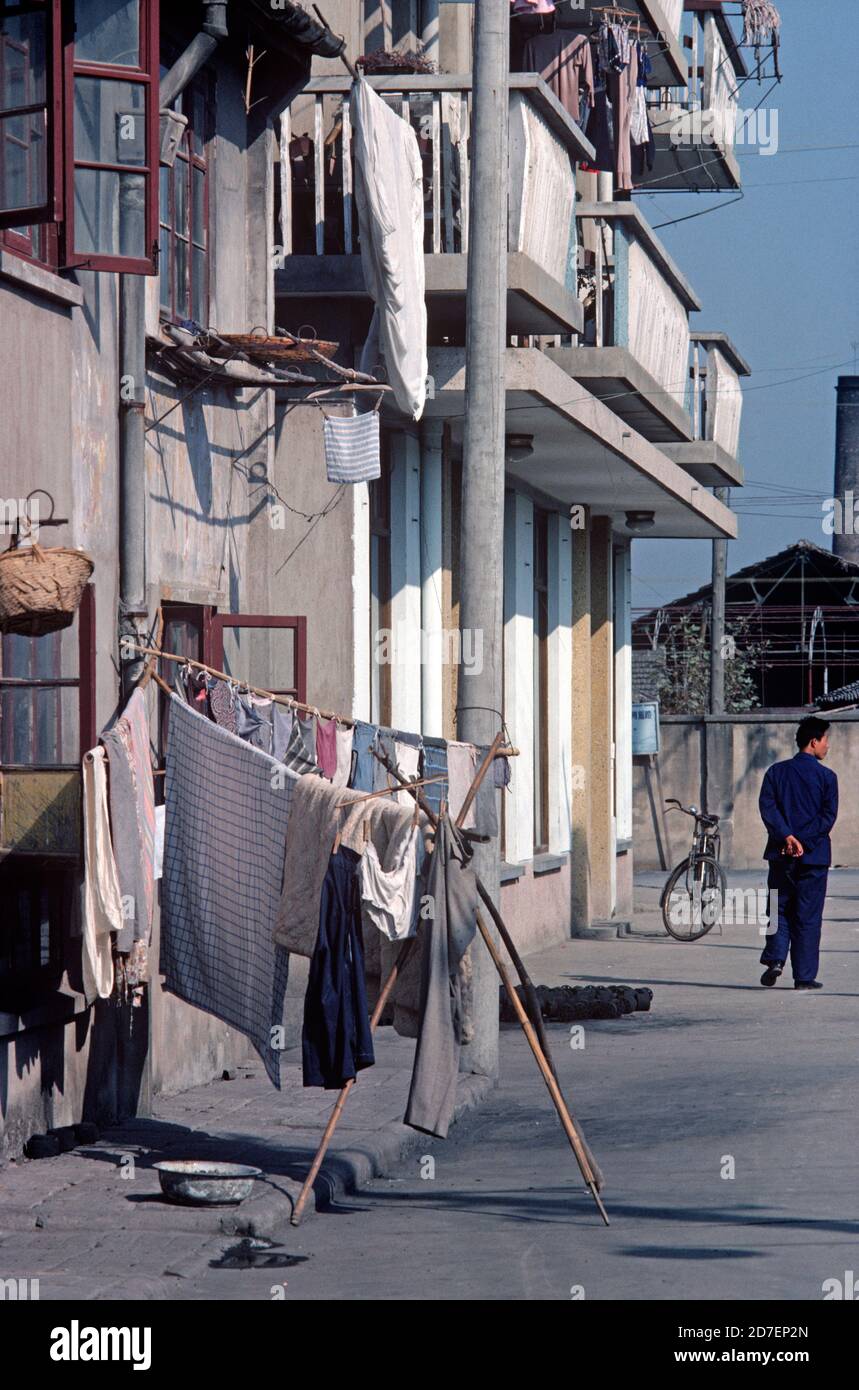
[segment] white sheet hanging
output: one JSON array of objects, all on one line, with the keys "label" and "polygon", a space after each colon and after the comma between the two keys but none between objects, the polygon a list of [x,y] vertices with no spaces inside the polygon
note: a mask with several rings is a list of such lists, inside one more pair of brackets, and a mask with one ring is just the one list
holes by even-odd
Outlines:
[{"label": "white sheet hanging", "polygon": [[416,421],[422,415],[425,401],[427,369],[427,318],[425,300],[423,174],[418,142],[411,125],[396,115],[362,77],[352,86],[351,103],[355,165],[355,195],[359,223],[362,263],[367,287],[376,306],[369,340],[377,328],[389,379],[399,408]]},{"label": "white sheet hanging", "polygon": [[100,746],[83,755],[83,785],[85,885],[82,965],[84,992],[88,1005],[98,998],[108,998],[112,992],[114,980],[111,939],[111,932],[119,932],[123,925],[122,902],[110,831],[107,792],[107,769],[104,749]]}]

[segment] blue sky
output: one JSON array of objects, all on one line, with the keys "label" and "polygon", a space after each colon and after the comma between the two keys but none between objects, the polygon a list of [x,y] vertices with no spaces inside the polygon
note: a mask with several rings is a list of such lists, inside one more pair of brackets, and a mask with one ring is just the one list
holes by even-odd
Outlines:
[{"label": "blue sky", "polygon": [[[726,207],[736,193],[634,195],[651,226],[711,207],[719,210],[657,232],[699,294],[705,309],[692,319],[692,327],[727,332],[754,371],[746,381],[739,451],[748,486],[732,493],[732,504],[740,512],[739,539],[729,545],[728,573],[804,537],[828,547],[831,541],[822,533],[820,500],[804,500],[790,489],[815,493],[819,499],[832,495],[836,378],[853,371],[859,348],[859,252],[859,4],[854,0],[775,0],[782,16],[781,81],[763,105],[778,112],[778,153],[765,157],[749,145],[739,147],[744,199]],[[633,605],[647,608],[687,592],[709,580],[711,547],[707,541],[635,542],[633,546]],[[771,84],[754,81],[740,89],[740,109],[753,108]]]}]

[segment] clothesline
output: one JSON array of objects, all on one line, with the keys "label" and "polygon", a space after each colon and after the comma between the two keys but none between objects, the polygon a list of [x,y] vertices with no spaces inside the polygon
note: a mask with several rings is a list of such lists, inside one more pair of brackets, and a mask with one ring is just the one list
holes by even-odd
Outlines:
[{"label": "clothesline", "polygon": [[[305,704],[289,696],[272,692],[251,685],[246,682],[208,665],[185,656],[164,651],[158,648],[126,641],[124,644],[127,649],[149,657],[153,659],[158,658],[194,668],[224,681],[260,698],[273,701],[315,716],[319,719],[328,720],[333,719],[345,727],[354,727],[356,721],[340,714],[320,710],[314,706]],[[511,747],[498,749],[495,756],[506,758],[519,756],[519,749]],[[152,664],[148,661],[147,668]]]}]

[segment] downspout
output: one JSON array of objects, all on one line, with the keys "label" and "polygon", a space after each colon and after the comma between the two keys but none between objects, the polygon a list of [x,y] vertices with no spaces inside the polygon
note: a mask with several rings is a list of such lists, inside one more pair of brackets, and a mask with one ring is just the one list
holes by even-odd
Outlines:
[{"label": "downspout", "polygon": [[[145,352],[146,287],[144,276],[122,274],[119,278],[119,418],[119,623],[121,692],[125,699],[140,678],[143,660],[135,651],[124,655],[122,638],[142,644],[148,612],[146,598],[146,530],[145,430],[144,426],[146,357]],[[159,91],[159,107],[170,108],[212,55],[221,40],[227,37],[227,0],[203,0],[204,20],[202,28],[163,79]]]}]

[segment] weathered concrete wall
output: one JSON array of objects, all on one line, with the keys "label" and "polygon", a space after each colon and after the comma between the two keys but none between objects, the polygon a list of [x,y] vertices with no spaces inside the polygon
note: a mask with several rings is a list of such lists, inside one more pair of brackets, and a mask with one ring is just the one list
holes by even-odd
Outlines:
[{"label": "weathered concrete wall", "polygon": [[[790,757],[795,751],[794,732],[803,711],[785,710],[706,720],[675,716],[662,718],[662,750],[653,769],[648,759],[636,758],[634,772],[634,840],[636,869],[660,869],[664,863],[659,844],[666,838],[660,807],[665,797],[674,797],[724,817],[722,858],[727,865],[739,869],[760,867],[766,836],[756,805],[763,775],[770,763]],[[839,817],[833,835],[833,863],[852,868],[859,860],[859,807],[851,794],[859,752],[859,714],[852,712],[832,718],[831,750],[827,763],[839,777],[841,795]],[[673,810],[667,816],[668,861],[673,865],[686,855],[691,836],[692,821]]]},{"label": "weathered concrete wall", "polygon": [[570,862],[567,856],[560,867],[549,872],[534,874],[532,861],[525,865],[525,873],[514,881],[501,884],[500,912],[521,955],[536,951],[570,937]]},{"label": "weathered concrete wall", "polygon": [[[49,489],[69,526],[46,533],[48,543],[84,546],[95,559],[97,727],[108,724],[117,706],[118,496],[117,277],[83,272],[76,277],[84,296],[81,307],[65,306],[14,279],[0,277],[0,482],[0,496],[24,496],[37,486]],[[275,454],[274,404],[268,392],[203,389],[147,434],[146,573],[150,618],[165,598],[213,604],[224,611],[304,613],[323,591],[330,566],[303,554],[301,577],[291,588],[269,578],[268,548],[276,534],[269,524],[265,478],[271,476]],[[0,1015],[0,1150],[18,1153],[29,1134],[85,1116],[101,1120],[148,1109],[152,1091],[173,1091],[209,1079],[248,1054],[246,1040],[216,1020],[161,991],[158,973],[158,923],[151,949],[150,1007],[132,1011],[110,1004],[88,1010],[80,992],[80,943],[72,936],[66,943],[66,967],[49,1007],[21,1018]],[[217,136],[212,151],[212,325],[226,332],[272,323],[271,237],[273,165],[270,137],[264,128],[251,130],[243,107],[243,72],[218,56]],[[150,425],[186,394],[150,362],[145,417]],[[348,676],[340,671],[319,689],[341,707]],[[158,328],[158,281],[147,282],[147,330]],[[298,429],[294,456],[306,463],[309,444]],[[291,1042],[298,1034],[297,1005],[290,1000]],[[340,539],[328,530],[332,556],[344,554]],[[303,995],[300,966],[290,985]],[[152,691],[153,735],[158,694]],[[346,649],[337,632],[333,652]],[[314,641],[325,651],[318,627]]]}]

